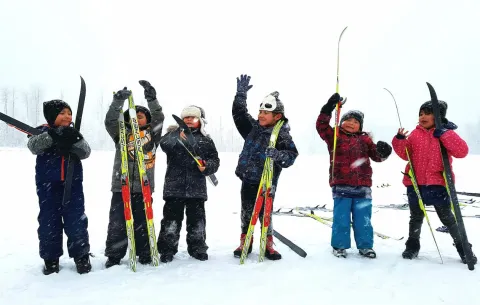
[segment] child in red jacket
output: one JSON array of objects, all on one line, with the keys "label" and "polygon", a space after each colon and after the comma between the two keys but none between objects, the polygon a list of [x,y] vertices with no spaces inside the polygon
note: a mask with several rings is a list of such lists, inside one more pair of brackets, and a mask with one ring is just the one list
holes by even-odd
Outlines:
[{"label": "child in red jacket", "polygon": [[[376,254],[373,248],[373,228],[371,224],[372,204],[371,190],[372,180],[372,169],[370,165],[370,159],[376,162],[381,162],[387,159],[393,149],[388,143],[380,141],[375,145],[369,135],[362,131],[364,114],[357,110],[353,110],[344,114],[341,119],[337,142],[335,160],[332,174],[332,164],[330,168],[330,183],[334,200],[334,211],[331,244],[333,248],[333,254],[338,257],[346,257],[346,249],[350,248],[351,244],[350,236],[351,214],[356,244],[360,254],[366,257],[375,258]],[[333,160],[333,154],[334,130],[329,124],[334,108],[341,100],[339,94],[335,93],[322,108],[316,124],[317,131],[322,139],[327,143],[331,165]]]},{"label": "child in red jacket", "polygon": [[[441,221],[448,229],[453,239],[458,252],[463,262],[467,263],[463,249],[459,229],[450,207],[450,197],[445,186],[445,181],[443,175],[444,168],[440,148],[440,140],[447,151],[450,164],[452,163],[452,157],[463,158],[468,154],[468,147],[465,141],[455,133],[456,125],[446,119],[447,104],[439,100],[440,112],[443,125],[437,128],[434,119],[432,102],[428,101],[421,105],[419,112],[419,123],[409,136],[407,131],[401,128],[391,142],[397,155],[404,160],[408,161],[406,149],[408,152],[422,199],[425,205],[433,205]],[[419,205],[418,199],[409,176],[405,176],[403,182],[406,187],[410,210],[409,237],[406,243],[406,248],[402,255],[406,259],[412,259],[418,256],[420,245],[419,241],[424,214]],[[406,165],[405,173],[409,173],[410,165]],[[478,260],[474,255],[474,263]]]}]

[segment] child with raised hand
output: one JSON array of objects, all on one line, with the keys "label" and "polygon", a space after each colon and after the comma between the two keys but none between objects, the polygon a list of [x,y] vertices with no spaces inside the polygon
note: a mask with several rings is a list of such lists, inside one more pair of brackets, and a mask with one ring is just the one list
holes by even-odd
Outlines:
[{"label": "child with raised hand", "polygon": [[335,92],[322,108],[316,122],[316,129],[322,139],[326,142],[330,156],[330,184],[334,201],[333,221],[331,243],[334,255],[338,257],[347,257],[346,249],[351,248],[350,229],[352,223],[356,245],[361,255],[370,258],[376,258],[376,253],[373,249],[373,228],[371,223],[372,209],[372,197],[371,193],[372,177],[372,169],[370,165],[370,159],[376,162],[385,161],[391,153],[392,149],[388,143],[379,140],[376,145],[369,134],[363,131],[364,115],[361,111],[353,110],[347,112],[341,117],[335,153],[335,164],[333,164],[334,142],[334,130],[330,125],[333,110],[342,99],[339,94]]}]

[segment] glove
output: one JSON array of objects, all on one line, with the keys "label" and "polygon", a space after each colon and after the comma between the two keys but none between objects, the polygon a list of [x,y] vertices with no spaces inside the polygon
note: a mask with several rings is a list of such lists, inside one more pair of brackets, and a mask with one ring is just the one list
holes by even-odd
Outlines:
[{"label": "glove", "polygon": [[449,130],[443,127],[440,128],[436,128],[434,131],[433,136],[436,138],[440,138],[444,133],[448,131]]},{"label": "glove", "polygon": [[247,75],[241,75],[239,79],[237,76],[237,93],[242,93],[246,95],[247,91],[251,89],[253,86],[254,85],[249,85],[249,82],[251,77]]},{"label": "glove", "polygon": [[386,159],[390,155],[392,151],[392,147],[387,143],[383,141],[378,141],[376,145],[377,145],[376,149],[381,158]]},{"label": "glove", "polygon": [[156,91],[155,89],[148,81],[144,80],[140,80],[139,83],[144,89],[144,93],[145,99],[149,102],[150,102],[156,99]]},{"label": "glove", "polygon": [[114,94],[114,98],[118,100],[124,101],[129,98],[129,96],[133,93],[129,90],[127,90],[127,87],[122,88],[124,89],[118,91]]},{"label": "glove", "polygon": [[272,147],[267,147],[266,151],[265,152],[266,157],[268,157],[275,161],[279,160],[280,156],[280,153],[276,148]]},{"label": "glove", "polygon": [[322,107],[321,112],[321,113],[330,114],[331,114],[336,107],[336,105],[342,101],[343,101],[343,98],[337,93],[336,93],[331,96],[326,104]]},{"label": "glove", "polygon": [[53,141],[61,155],[68,155],[68,153],[74,144],[83,139],[83,137],[78,130],[70,126],[66,127],[62,126],[57,128],[52,128],[48,130],[48,134],[52,137]]}]

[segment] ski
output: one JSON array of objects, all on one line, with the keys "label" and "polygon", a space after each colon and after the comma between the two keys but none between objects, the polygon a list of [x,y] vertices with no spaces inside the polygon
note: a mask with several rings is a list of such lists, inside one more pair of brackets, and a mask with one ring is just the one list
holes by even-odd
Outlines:
[{"label": "ski", "polygon": [[[62,203],[63,206],[66,206],[70,202],[71,196],[71,189],[73,180],[74,164],[74,160],[77,157],[69,154],[67,160],[67,166]],[[83,112],[85,100],[86,92],[86,87],[84,79],[80,75],[81,81],[81,86],[76,116],[74,124],[74,128],[80,131],[81,123]]]},{"label": "ski", "polygon": [[308,255],[307,254],[304,250],[287,238],[275,230],[273,230],[273,236],[279,240],[293,251],[300,256],[304,258]]},{"label": "ski", "polygon": [[122,197],[124,205],[124,216],[126,224],[126,230],[128,243],[129,265],[131,270],[135,272],[136,270],[136,252],[134,230],[134,220],[132,217],[131,198],[130,187],[129,174],[128,155],[126,135],[126,129],[123,111],[120,109],[119,118],[119,141],[121,157],[121,185]]},{"label": "ski", "polygon": [[[178,139],[179,143],[184,147],[189,154],[196,162],[199,166],[203,166],[203,164],[201,164],[197,158],[198,155],[194,148],[194,146],[196,143],[195,139],[190,129],[182,119],[177,116],[173,114],[172,115],[172,116],[186,136],[187,137],[187,141],[191,147],[193,151],[193,152],[188,148],[186,146],[180,139]],[[207,176],[207,179],[212,185],[217,186],[218,184],[218,180],[214,174],[212,174]]]},{"label": "ski", "polygon": [[480,197],[480,193],[464,192],[457,192],[457,194],[462,195],[470,196],[475,197]]},{"label": "ski", "polygon": [[[331,218],[327,218],[316,215],[312,210],[309,214],[303,211],[297,210],[298,213],[311,218],[327,226],[332,227],[333,217]],[[390,239],[400,241],[404,239],[404,237],[394,237],[390,236],[374,231],[374,234],[378,237],[382,238],[383,239]]]},{"label": "ski", "polygon": [[131,94],[128,99],[129,103],[129,109],[130,121],[134,142],[135,155],[137,160],[140,182],[142,191],[145,210],[150,251],[153,266],[159,266],[159,257],[156,240],[156,235],[154,224],[151,192],[150,183],[146,171],[144,161],[144,156],[142,142],[140,135],[140,131],[137,119],[135,105]]},{"label": "ski", "polygon": [[[458,227],[461,235],[462,235],[462,241],[463,249],[465,254],[467,265],[469,270],[474,270],[473,253],[469,242],[464,224],[462,215],[459,204],[455,187],[453,180],[452,170],[450,164],[447,151],[440,139],[439,141],[440,149],[441,149],[442,159],[444,167],[444,177],[446,182],[446,186],[450,196],[451,201],[453,205],[454,210]],[[427,85],[430,93],[432,104],[433,111],[435,119],[435,124],[436,128],[440,128],[442,125],[440,114],[439,104],[437,96],[435,91],[432,85],[427,82]]]},{"label": "ski", "polygon": [[[248,254],[248,250],[250,246],[251,241],[258,218],[263,205],[264,205],[267,191],[269,192],[270,190],[266,188],[267,170],[268,172],[270,158],[267,157],[265,161],[261,179],[259,185],[257,196],[246,236],[242,252],[240,259],[240,264],[244,264],[244,262]],[[270,145],[273,139],[274,138],[276,144],[276,138],[280,130],[281,124],[283,125],[283,120],[280,121],[279,120],[273,129],[270,140]],[[266,235],[264,241],[263,239],[264,233],[262,225],[262,236],[260,242],[260,250],[259,261],[263,261],[262,252],[263,247],[263,257],[265,252],[266,240]],[[266,211],[264,211],[264,221],[265,217]],[[273,177],[273,174],[269,177]]]},{"label": "ski", "polygon": [[1,112],[0,113],[0,120],[4,121],[7,125],[29,135],[38,135],[42,133],[40,130],[33,127],[15,119],[15,118],[9,116]]}]

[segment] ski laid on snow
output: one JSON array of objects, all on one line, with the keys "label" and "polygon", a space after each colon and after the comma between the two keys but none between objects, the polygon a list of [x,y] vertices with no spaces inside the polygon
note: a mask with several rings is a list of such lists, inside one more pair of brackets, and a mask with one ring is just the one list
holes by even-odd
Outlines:
[{"label": "ski laid on snow", "polygon": [[130,95],[128,99],[129,103],[129,109],[130,121],[134,142],[135,155],[137,160],[139,174],[145,209],[148,236],[151,256],[153,266],[159,266],[159,256],[157,246],[153,216],[152,200],[151,193],[150,183],[146,172],[142,142],[140,135],[140,131],[136,114],[136,110],[132,95]]},{"label": "ski laid on snow", "polygon": [[290,248],[293,251],[300,256],[304,258],[308,255],[307,254],[304,250],[287,238],[278,232],[274,230],[273,231],[273,236],[275,237]]},{"label": "ski laid on snow", "polygon": [[[440,139],[439,142],[441,151],[444,168],[444,175],[446,182],[447,189],[449,192],[450,198],[453,205],[457,223],[460,233],[462,237],[462,241],[463,249],[465,254],[467,265],[469,270],[474,270],[473,252],[469,243],[461,212],[460,207],[458,200],[450,164],[447,151]],[[430,93],[432,104],[433,112],[435,119],[435,124],[436,128],[440,128],[442,124],[440,113],[440,109],[438,99],[435,91],[432,85],[427,82],[427,85]]]}]

